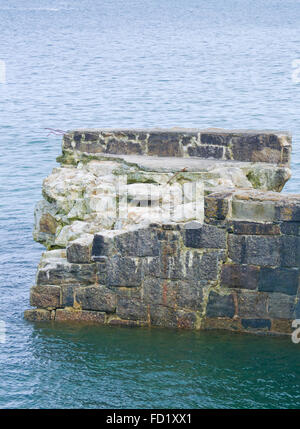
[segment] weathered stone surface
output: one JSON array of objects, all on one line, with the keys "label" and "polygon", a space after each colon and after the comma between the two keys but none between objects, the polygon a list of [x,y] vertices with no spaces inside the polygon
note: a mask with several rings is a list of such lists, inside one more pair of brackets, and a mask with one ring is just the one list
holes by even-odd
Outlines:
[{"label": "weathered stone surface", "polygon": [[191,147],[188,148],[188,152],[189,156],[193,157],[198,156],[196,157],[206,158],[223,159],[224,157],[224,148],[222,147],[216,146],[205,145],[201,146]]},{"label": "weathered stone surface", "polygon": [[278,220],[285,221],[300,222],[300,205],[289,203],[290,204],[283,203],[276,205],[276,219]]},{"label": "weathered stone surface", "polygon": [[179,280],[175,281],[166,279],[164,280],[148,277],[143,281],[143,299],[145,303],[152,305],[162,305],[174,308],[184,308],[193,310],[202,311],[203,307],[203,285],[195,279],[194,282]]},{"label": "weathered stone surface", "polygon": [[178,157],[183,155],[183,151],[180,142],[180,135],[175,133],[160,132],[158,133],[151,133],[148,139],[148,155],[153,156],[167,156]]},{"label": "weathered stone surface", "polygon": [[234,262],[243,264],[267,266],[277,266],[280,262],[280,240],[278,237],[266,236],[253,236],[233,235],[229,234],[228,244],[229,256]]},{"label": "weathered stone surface", "polygon": [[237,160],[243,160],[248,159],[252,161],[261,162],[268,162],[279,163],[281,160],[281,151],[283,143],[280,137],[274,134],[260,134],[242,133],[239,135],[233,135],[231,141],[232,148],[233,158]]},{"label": "weathered stone surface", "polygon": [[91,259],[92,247],[94,236],[90,234],[85,234],[85,235],[76,240],[72,241],[66,248],[68,262],[75,263],[90,263]]},{"label": "weathered stone surface", "polygon": [[269,296],[268,308],[269,314],[271,318],[280,319],[293,319],[295,316],[295,297],[290,295],[274,293],[270,293]]},{"label": "weathered stone surface", "polygon": [[238,315],[242,318],[268,318],[268,293],[259,293],[251,291],[240,291],[237,296],[238,300]]},{"label": "weathered stone surface", "polygon": [[30,302],[31,306],[42,308],[55,308],[60,307],[60,298],[61,288],[58,286],[36,286],[31,289]]},{"label": "weathered stone surface", "polygon": [[114,237],[115,236],[102,233],[98,233],[100,234],[95,234],[92,246],[92,256],[106,256],[110,254],[114,251]]},{"label": "weathered stone surface", "polygon": [[65,308],[66,309],[58,309],[56,310],[55,321],[64,322],[80,322],[99,323],[104,324],[106,316],[105,313],[103,313],[96,311],[77,310]]},{"label": "weathered stone surface", "polygon": [[39,269],[37,275],[37,285],[46,285],[53,284],[53,285],[81,283],[84,284],[95,283],[96,279],[96,268],[95,264],[73,264],[66,262],[49,262]]},{"label": "weathered stone surface", "polygon": [[222,146],[229,146],[231,139],[232,138],[230,134],[220,133],[202,133],[201,131],[201,137],[200,135],[201,142],[202,144],[206,144]]},{"label": "weathered stone surface", "polygon": [[280,192],[283,188],[285,184],[291,176],[291,172],[289,168],[285,167],[278,167],[274,169],[272,165],[271,166],[267,166],[263,164],[253,164],[250,168],[247,174],[247,178],[255,189],[261,189],[267,191],[275,191]]},{"label": "weathered stone surface", "polygon": [[161,258],[157,257],[149,258],[146,266],[145,267],[145,274],[155,277],[163,279],[171,279],[175,280],[184,278],[184,274],[183,270],[184,264],[183,258],[178,255],[171,256],[167,255],[163,255]]},{"label": "weathered stone surface", "polygon": [[159,244],[156,231],[149,229],[139,229],[139,230],[123,234],[116,236],[115,241],[115,246],[120,255],[125,256],[135,256],[139,257],[150,256],[159,256]]},{"label": "weathered stone surface", "polygon": [[260,267],[248,265],[229,264],[225,264],[222,266],[221,279],[221,286],[231,288],[248,289],[253,290],[257,289],[259,280],[259,275]]},{"label": "weathered stone surface", "polygon": [[241,324],[239,319],[226,318],[224,317],[220,318],[216,317],[217,318],[209,318],[211,317],[202,319],[201,325],[201,329],[206,330],[215,330],[215,329],[219,330],[240,331],[241,331]]},{"label": "weathered stone surface", "polygon": [[193,281],[178,281],[177,298],[176,304],[177,302],[178,307],[183,308],[199,311],[203,311],[203,283],[196,279]]},{"label": "weathered stone surface", "polygon": [[232,215],[233,219],[246,220],[250,221],[253,220],[259,222],[268,222],[272,221],[276,219],[276,212],[275,214],[276,209],[274,204],[270,202],[245,201],[244,201],[234,200],[232,202]]},{"label": "weathered stone surface", "polygon": [[272,322],[271,326],[271,330],[273,333],[284,334],[290,334],[293,332],[294,328],[292,328],[292,324],[290,320],[284,319],[273,319]]},{"label": "weathered stone surface", "polygon": [[139,299],[133,298],[129,296],[119,296],[117,300],[117,306],[116,313],[120,318],[125,319],[133,320],[148,321],[148,306],[143,302]]},{"label": "weathered stone surface", "polygon": [[99,153],[103,152],[120,154],[125,153],[145,153],[147,147],[143,146],[138,150],[138,145],[148,141],[148,155],[154,154],[160,156],[167,154],[170,156],[182,156],[182,150],[181,145],[188,148],[195,147],[212,146],[221,148],[231,146],[233,159],[237,160],[246,161],[282,163],[289,163],[291,141],[290,136],[286,133],[278,134],[266,132],[244,131],[208,130],[182,129],[172,129],[170,130],[89,130],[78,130],[72,131],[64,135],[63,142],[63,151],[73,150],[73,145],[79,151],[90,153]]},{"label": "weathered stone surface", "polygon": [[204,202],[204,207],[205,219],[207,223],[210,223],[211,219],[220,220],[225,220],[231,213],[231,203],[232,193],[214,193],[205,197]]},{"label": "weathered stone surface", "polygon": [[39,224],[41,232],[49,234],[55,234],[58,225],[59,225],[55,218],[49,213],[45,213],[41,216]]},{"label": "weathered stone surface", "polygon": [[299,283],[299,270],[290,268],[269,268],[261,268],[260,273],[260,279],[258,287],[259,291],[269,292],[273,293],[274,292],[281,293],[289,295],[296,295]]},{"label": "weathered stone surface", "polygon": [[127,320],[121,319],[116,316],[108,320],[107,324],[113,326],[127,327],[130,328],[147,326],[148,324],[147,322],[134,320]]},{"label": "weathered stone surface", "polygon": [[208,225],[203,225],[197,229],[184,229],[184,243],[186,247],[197,248],[213,248],[226,249],[226,231],[220,228],[214,226]]},{"label": "weathered stone surface", "polygon": [[281,266],[292,267],[300,267],[300,237],[288,236],[282,236],[281,239],[280,252],[281,262]]},{"label": "weathered stone surface", "polygon": [[299,236],[300,234],[300,223],[298,222],[282,222],[280,225],[281,232],[282,234]]},{"label": "weathered stone surface", "polygon": [[235,311],[235,306],[234,299],[232,294],[226,295],[221,295],[213,291],[211,291],[209,295],[206,311],[206,317],[226,317],[233,318]]},{"label": "weathered stone surface", "polygon": [[162,305],[174,308],[177,304],[178,293],[179,285],[179,281],[164,280],[157,278],[149,277],[145,277],[143,284],[143,299],[145,303],[152,305]]},{"label": "weathered stone surface", "polygon": [[143,149],[140,143],[138,142],[131,141],[127,141],[124,139],[110,138],[108,141],[105,151],[106,153],[113,154],[141,154],[143,153]]},{"label": "weathered stone surface", "polygon": [[78,284],[63,284],[65,285],[61,285],[61,307],[73,307],[74,305],[74,296],[76,288],[80,287],[79,286]]},{"label": "weathered stone surface", "polygon": [[176,311],[177,323],[177,328],[182,329],[198,329],[198,321],[196,313],[190,311],[178,310]]},{"label": "weathered stone surface", "polygon": [[88,286],[76,288],[75,295],[75,300],[78,305],[84,310],[92,310],[104,312],[109,313],[115,312],[116,308],[117,297],[115,292],[104,286],[100,285],[96,285],[92,286]]},{"label": "weathered stone surface", "polygon": [[267,319],[256,319],[250,318],[252,319],[242,319],[241,323],[243,328],[251,330],[257,330],[257,331],[261,330],[265,330],[269,331],[271,327],[271,320]]},{"label": "weathered stone surface", "polygon": [[205,252],[202,254],[195,251],[194,252],[190,251],[186,252],[185,261],[185,278],[192,280],[197,280],[206,283],[212,281],[216,281],[218,275],[220,264],[224,259],[224,252],[221,250],[212,250],[214,251]]},{"label": "weathered stone surface", "polygon": [[35,322],[46,321],[50,321],[51,319],[51,311],[43,309],[33,309],[31,310],[25,310],[24,315],[25,319],[29,321]]},{"label": "weathered stone surface", "polygon": [[229,257],[234,263],[239,264],[244,264],[245,262],[244,258],[246,243],[246,237],[241,235],[229,234],[228,237],[228,255]]},{"label": "weathered stone surface", "polygon": [[142,281],[142,265],[141,261],[135,258],[114,256],[109,259],[106,267],[107,273],[107,278],[106,282],[108,286],[112,286],[121,287],[119,286],[128,287],[133,287],[140,286]]},{"label": "weathered stone surface", "polygon": [[154,326],[159,326],[167,328],[176,328],[177,326],[177,321],[176,310],[172,308],[160,305],[152,305],[154,306],[150,306],[150,317],[151,325]]},{"label": "weathered stone surface", "polygon": [[270,223],[261,223],[241,221],[233,221],[232,224],[232,231],[234,234],[245,235],[279,235],[281,231],[279,226],[278,224]]}]

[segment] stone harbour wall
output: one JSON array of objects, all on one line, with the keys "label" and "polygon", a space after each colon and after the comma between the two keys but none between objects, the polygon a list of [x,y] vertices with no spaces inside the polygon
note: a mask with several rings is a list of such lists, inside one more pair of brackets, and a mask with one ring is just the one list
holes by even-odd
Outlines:
[{"label": "stone harbour wall", "polygon": [[[46,246],[37,271],[36,282],[30,292],[30,303],[33,308],[24,313],[28,321],[84,322],[114,325],[195,329],[224,329],[243,332],[289,334],[292,330],[292,320],[300,318],[299,281],[300,255],[300,195],[279,193],[289,176],[290,135],[283,133],[182,130],[172,131],[118,131],[84,130],[67,133],[64,137],[60,168],[56,168],[43,184],[43,199],[36,207],[34,238]],[[184,205],[175,191],[190,183],[202,185],[202,194],[190,195]],[[207,152],[197,152],[200,145],[224,148],[221,160]],[[127,177],[127,182],[114,195],[113,188],[121,175]],[[128,201],[128,214],[120,213],[120,199],[125,194]],[[134,143],[143,149],[137,154]],[[226,159],[226,152],[237,158]],[[160,156],[165,158],[164,164],[159,163]],[[171,205],[172,216],[166,216]],[[193,210],[195,203],[201,211]],[[195,152],[183,149],[194,147]],[[156,147],[154,153],[151,144]]]}]

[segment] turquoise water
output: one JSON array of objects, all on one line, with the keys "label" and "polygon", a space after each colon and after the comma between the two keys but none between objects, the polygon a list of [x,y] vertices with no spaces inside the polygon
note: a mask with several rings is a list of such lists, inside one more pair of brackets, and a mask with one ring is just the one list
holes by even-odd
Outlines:
[{"label": "turquoise water", "polygon": [[300,58],[300,2],[295,0],[279,1],[211,0],[103,0],[98,2],[85,0],[49,0],[32,1],[0,0],[0,60],[6,62],[6,84],[0,83],[0,219],[1,225],[0,320],[5,321],[7,330],[6,343],[0,345],[0,407],[10,408],[101,407],[192,407],[233,408],[273,407],[298,408],[300,404],[299,345],[295,345],[287,338],[267,338],[242,335],[151,330],[33,325],[23,320],[42,247],[32,241],[33,206],[41,196],[41,182],[55,165],[55,158],[60,152],[61,138],[47,135],[46,126],[65,130],[77,127],[129,127],[174,126],[289,129],[294,135],[292,179],[286,187],[285,192],[298,192],[300,179],[299,137],[300,85],[292,81],[292,61]]}]

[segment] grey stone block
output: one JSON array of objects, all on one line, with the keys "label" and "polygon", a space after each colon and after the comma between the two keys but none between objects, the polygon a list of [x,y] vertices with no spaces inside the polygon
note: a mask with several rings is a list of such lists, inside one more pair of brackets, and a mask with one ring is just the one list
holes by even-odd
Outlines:
[{"label": "grey stone block", "polygon": [[147,277],[143,283],[143,298],[145,302],[151,305],[162,305],[174,308],[182,308],[199,311],[202,310],[203,302],[203,285],[199,282],[195,280],[194,281],[170,280],[164,280]]},{"label": "grey stone block", "polygon": [[290,295],[296,295],[298,287],[299,281],[299,270],[291,268],[261,268],[260,273],[260,279],[258,289],[259,291],[270,292],[276,292],[285,294]]},{"label": "grey stone block", "polygon": [[201,133],[201,137],[200,137],[202,145],[203,144],[216,145],[225,146],[229,146],[231,139],[232,138],[230,134],[220,133],[221,134],[215,133]]},{"label": "grey stone block", "polygon": [[39,322],[50,321],[51,319],[51,311],[44,309],[29,309],[31,310],[26,310],[24,313],[24,317],[27,321],[34,322]]},{"label": "grey stone block", "polygon": [[281,231],[280,232],[280,227],[278,224],[270,223],[262,223],[242,221],[233,221],[232,224],[232,230],[234,234],[245,235],[279,235]]},{"label": "grey stone block", "polygon": [[176,313],[177,323],[177,327],[181,329],[196,329],[197,327],[197,317],[195,313],[191,311],[183,310],[177,310]]},{"label": "grey stone block", "polygon": [[62,285],[61,288],[61,306],[64,307],[73,307],[74,303],[74,291],[78,285],[79,284],[75,285]]},{"label": "grey stone block", "polygon": [[199,228],[195,229],[186,229],[183,231],[184,237],[184,243],[186,247],[197,248],[213,248],[226,249],[226,232],[224,229],[209,225],[203,225]]},{"label": "grey stone block", "polygon": [[159,242],[157,236],[157,230],[148,228],[122,234],[115,237],[115,245],[116,249],[120,254],[122,256],[136,256],[140,257],[149,256],[158,256],[160,247],[159,246]]},{"label": "grey stone block", "polygon": [[300,222],[300,204],[296,204],[289,201],[287,204],[285,203],[278,204],[276,207],[276,219],[282,221]]},{"label": "grey stone block", "polygon": [[177,326],[177,318],[176,311],[175,309],[159,305],[152,305],[154,306],[150,306],[150,315],[151,325],[155,326],[159,326],[167,328],[176,328]]},{"label": "grey stone block", "polygon": [[267,306],[268,300],[268,295],[267,293],[247,291],[241,291],[238,295],[238,315],[242,318],[268,318]]},{"label": "grey stone block", "polygon": [[175,280],[184,278],[184,262],[183,255],[176,255],[172,256],[166,255],[161,256],[163,257],[157,257],[149,258],[147,265],[145,268],[144,274],[147,275],[163,279],[171,279]]},{"label": "grey stone block", "polygon": [[223,159],[224,157],[224,148],[220,146],[216,146],[204,145],[202,146],[188,147],[188,153],[190,157],[210,158],[219,159]]},{"label": "grey stone block", "polygon": [[109,237],[103,234],[95,234],[92,247],[92,256],[108,256],[114,253],[114,241],[113,237]]},{"label": "grey stone block", "polygon": [[290,236],[281,236],[281,244],[280,251],[281,261],[280,265],[282,266],[291,267],[300,267],[300,237]]},{"label": "grey stone block", "polygon": [[174,308],[177,304],[179,284],[179,281],[149,277],[145,277],[143,284],[143,299],[145,303],[152,305],[163,305]]},{"label": "grey stone block", "polygon": [[245,253],[242,252],[242,262],[253,265],[270,266],[274,266],[279,265],[280,261],[280,239],[277,237],[255,236],[247,236],[245,240]]},{"label": "grey stone block", "polygon": [[279,163],[281,160],[281,144],[279,139],[276,135],[266,134],[252,134],[248,133],[246,134],[237,136],[233,136],[231,141],[233,157],[235,160],[246,161],[275,163]]},{"label": "grey stone block", "polygon": [[70,309],[57,309],[55,316],[55,321],[62,322],[78,322],[93,323],[97,323],[104,324],[106,320],[105,321],[106,315],[104,313],[97,311],[80,310]]},{"label": "grey stone block", "polygon": [[243,328],[251,330],[265,330],[269,331],[271,328],[271,321],[268,319],[242,319],[241,323]]},{"label": "grey stone block", "polygon": [[276,210],[275,206],[273,202],[262,202],[252,201],[236,200],[232,200],[232,218],[237,219],[241,221],[243,220],[261,222],[268,222],[276,220]]},{"label": "grey stone block", "polygon": [[277,293],[271,293],[269,296],[269,304],[268,308],[269,310],[269,314],[271,318],[280,319],[293,319],[295,316],[295,296],[290,296],[285,294]]},{"label": "grey stone block", "polygon": [[134,258],[114,256],[107,261],[106,268],[107,272],[106,282],[107,286],[114,286],[121,287],[119,286],[128,287],[136,287],[141,285],[142,279],[142,265],[141,261]]},{"label": "grey stone block", "polygon": [[110,313],[115,312],[116,306],[117,297],[115,292],[104,286],[100,285],[96,285],[94,286],[89,286],[77,288],[75,294],[75,299],[78,304],[80,304],[83,310],[92,310],[105,312]]},{"label": "grey stone block", "polygon": [[203,307],[203,284],[195,279],[194,281],[178,281],[177,298],[177,304],[179,308],[183,308],[198,311],[202,311]]},{"label": "grey stone block", "polygon": [[60,307],[60,298],[61,288],[58,286],[51,285],[47,286],[36,286],[31,288],[30,297],[30,305],[35,307],[44,308],[56,308]]},{"label": "grey stone block", "polygon": [[228,237],[228,255],[230,259],[234,262],[238,264],[244,263],[245,256],[246,241],[246,237],[241,235],[229,234]]},{"label": "grey stone block", "polygon": [[68,262],[75,263],[90,263],[91,261],[91,255],[92,245],[93,239],[91,234],[88,238],[86,238],[75,240],[68,245],[66,249],[67,258]]},{"label": "grey stone block", "polygon": [[253,290],[257,289],[259,280],[259,273],[260,267],[248,265],[229,264],[225,264],[222,266],[221,279],[221,286],[232,288],[247,289]]},{"label": "grey stone block", "polygon": [[179,157],[183,156],[183,152],[182,147],[180,141],[180,134],[175,133],[163,132],[151,132],[148,139],[148,155],[153,156],[162,156],[175,157]]},{"label": "grey stone block", "polygon": [[228,241],[228,255],[234,262],[244,264],[266,266],[275,266],[280,264],[280,238],[276,236],[247,236],[230,234]]},{"label": "grey stone block", "polygon": [[114,154],[125,154],[129,155],[132,154],[136,154],[140,155],[143,154],[143,149],[140,143],[139,142],[129,141],[123,138],[117,138],[113,137],[108,140],[108,141],[107,145],[105,149],[105,153]]},{"label": "grey stone block", "polygon": [[146,321],[148,318],[148,308],[146,304],[139,299],[123,296],[119,296],[117,300],[117,305],[116,314],[123,319],[130,320],[135,320]]},{"label": "grey stone block", "polygon": [[96,269],[95,264],[80,264],[62,263],[58,263],[54,265],[39,269],[37,275],[37,284],[41,285],[54,284],[52,285],[71,284],[88,284],[95,283],[96,279]]},{"label": "grey stone block", "polygon": [[205,221],[208,223],[212,223],[212,221],[223,221],[230,216],[231,210],[231,205],[232,193],[228,192],[223,193],[214,193],[204,197],[204,207]]},{"label": "grey stone block", "polygon": [[235,308],[234,299],[232,294],[228,295],[221,295],[213,291],[211,291],[209,295],[206,311],[206,317],[212,318],[215,317],[227,317],[232,318],[235,313]]},{"label": "grey stone block", "polygon": [[282,222],[280,225],[281,230],[282,234],[289,235],[299,236],[300,234],[300,222]]}]

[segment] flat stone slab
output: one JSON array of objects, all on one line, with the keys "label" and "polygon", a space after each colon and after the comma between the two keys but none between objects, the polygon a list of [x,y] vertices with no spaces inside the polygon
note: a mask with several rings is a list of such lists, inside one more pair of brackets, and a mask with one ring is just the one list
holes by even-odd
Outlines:
[{"label": "flat stone slab", "polygon": [[126,155],[106,154],[102,154],[101,157],[110,159],[111,158],[122,160],[129,164],[134,164],[145,171],[166,172],[179,172],[183,170],[190,172],[205,172],[217,168],[234,168],[247,169],[253,166],[261,166],[261,168],[270,168],[274,169],[274,164],[268,163],[247,162],[245,161],[218,160],[201,158],[168,157],[160,157],[141,155]]}]

